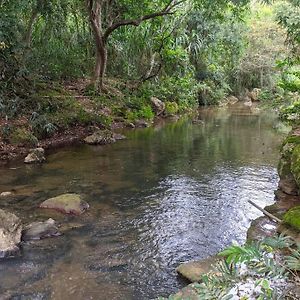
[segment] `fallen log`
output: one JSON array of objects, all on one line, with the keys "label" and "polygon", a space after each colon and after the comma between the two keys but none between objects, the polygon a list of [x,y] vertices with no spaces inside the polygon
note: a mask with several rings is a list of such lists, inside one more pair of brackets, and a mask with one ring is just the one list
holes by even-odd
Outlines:
[{"label": "fallen log", "polygon": [[257,205],[257,204],[250,200],[248,200],[248,202],[259,210],[265,214],[263,215],[265,215],[275,221],[279,223],[280,224],[284,222],[278,218],[264,209]]}]

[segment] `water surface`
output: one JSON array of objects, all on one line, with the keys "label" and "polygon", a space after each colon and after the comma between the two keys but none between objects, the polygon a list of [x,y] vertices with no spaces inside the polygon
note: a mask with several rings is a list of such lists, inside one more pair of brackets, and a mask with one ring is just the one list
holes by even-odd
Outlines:
[{"label": "water surface", "polygon": [[[14,163],[0,170],[0,192],[14,189],[16,195],[10,199],[0,201],[0,207],[15,212],[27,223],[52,217],[64,227],[68,226],[73,228],[60,237],[24,244],[21,257],[0,262],[0,295],[17,299],[151,299],[161,295],[167,295],[187,284],[176,275],[175,269],[178,264],[187,260],[204,258],[219,251],[233,241],[244,242],[249,222],[261,214],[246,202],[250,199],[263,206],[273,201],[273,192],[277,184],[276,166],[281,138],[273,128],[275,117],[270,113],[250,115],[242,109],[218,109],[204,109],[199,112],[199,122],[194,123],[188,119],[183,119],[175,123],[161,124],[151,128],[126,132],[128,139],[112,145],[102,146],[84,146],[61,149],[47,157],[47,163],[40,166],[30,166]],[[46,199],[67,192],[82,194],[90,206],[90,210],[80,217],[64,216],[59,213],[38,209],[38,205]]]}]

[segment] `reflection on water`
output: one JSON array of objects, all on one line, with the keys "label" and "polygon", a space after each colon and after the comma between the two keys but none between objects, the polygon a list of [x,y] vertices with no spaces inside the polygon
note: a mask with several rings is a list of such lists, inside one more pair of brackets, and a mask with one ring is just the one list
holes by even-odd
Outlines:
[{"label": "reflection on water", "polygon": [[[175,268],[179,263],[191,259],[199,259],[215,253],[233,241],[243,242],[250,220],[258,216],[259,212],[246,203],[249,198],[262,206],[273,201],[273,192],[277,183],[276,167],[278,148],[281,138],[272,128],[274,118],[271,114],[241,116],[238,110],[230,111],[226,109],[204,109],[199,112],[199,120],[205,121],[194,124],[189,120],[146,129],[127,132],[128,140],[103,147],[84,146],[64,149],[48,157],[48,162],[41,166],[12,165],[8,168],[0,170],[0,192],[15,189],[15,197],[1,202],[0,207],[16,212],[25,222],[53,217],[63,225],[76,228],[65,232],[64,236],[23,245],[23,257],[0,262],[0,293],[15,299],[149,299],[174,292],[184,284],[176,275]],[[45,199],[66,192],[81,193],[90,204],[90,210],[80,217],[64,216],[59,213],[37,209],[38,204]]]}]

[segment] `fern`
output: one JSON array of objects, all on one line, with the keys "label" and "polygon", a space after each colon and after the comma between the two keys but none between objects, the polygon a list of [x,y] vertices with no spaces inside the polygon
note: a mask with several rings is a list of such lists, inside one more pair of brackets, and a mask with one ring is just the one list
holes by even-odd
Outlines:
[{"label": "fern", "polygon": [[233,263],[243,262],[261,258],[261,253],[259,247],[259,245],[251,244],[247,244],[243,246],[233,245],[231,246],[219,253],[219,255],[225,257],[228,264]]}]

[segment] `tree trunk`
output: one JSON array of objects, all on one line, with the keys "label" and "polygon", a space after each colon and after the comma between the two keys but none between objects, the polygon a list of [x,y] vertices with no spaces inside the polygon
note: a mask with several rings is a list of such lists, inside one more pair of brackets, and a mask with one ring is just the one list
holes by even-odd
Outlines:
[{"label": "tree trunk", "polygon": [[26,32],[24,38],[25,47],[28,49],[29,49],[31,44],[32,34],[34,26],[34,24],[38,17],[38,12],[36,9],[34,10],[33,11],[29,21]]},{"label": "tree trunk", "polygon": [[102,6],[102,2],[99,1],[87,0],[87,5],[88,9],[91,28],[94,36],[96,49],[96,59],[94,72],[91,83],[94,84],[95,88],[101,90],[99,91],[104,91],[104,86],[103,81],[105,74],[107,62],[107,56],[106,41],[104,38],[102,28],[101,20]]},{"label": "tree trunk", "polygon": [[101,42],[101,43],[96,42],[96,60],[94,74],[92,81],[92,82],[95,86],[95,89],[99,87],[100,91],[104,91],[104,86],[103,81],[105,74],[107,63],[107,51],[105,43]]}]

